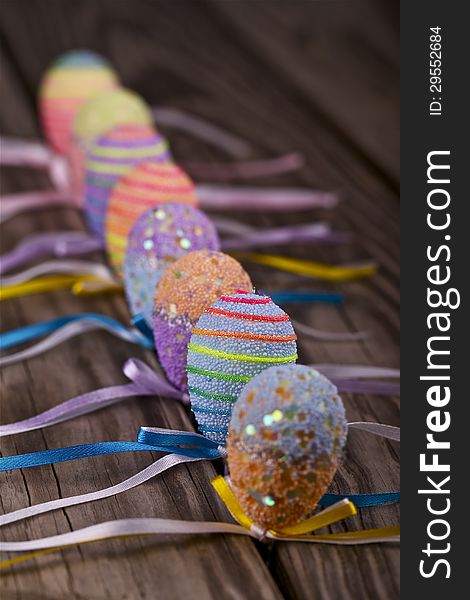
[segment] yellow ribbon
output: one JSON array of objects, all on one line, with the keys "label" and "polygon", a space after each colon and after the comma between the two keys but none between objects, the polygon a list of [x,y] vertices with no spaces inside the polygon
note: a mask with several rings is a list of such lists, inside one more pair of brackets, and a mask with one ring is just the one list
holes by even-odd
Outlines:
[{"label": "yellow ribbon", "polygon": [[[269,530],[269,533],[280,539],[284,537],[304,539],[306,534],[321,528],[325,527],[350,516],[357,514],[357,511],[353,503],[349,501],[341,505],[333,506],[310,518],[304,520],[297,524],[278,531],[273,530]],[[244,527],[249,529],[256,525],[253,520],[244,513],[236,497],[227,482],[221,475],[212,480],[212,485],[235,519]]]},{"label": "yellow ribbon", "polygon": [[89,295],[107,292],[122,292],[122,286],[112,283],[94,275],[57,275],[53,276],[42,277],[29,281],[23,283],[0,287],[0,301],[38,293],[54,291],[68,288],[73,290],[77,295]]},{"label": "yellow ribbon", "polygon": [[243,260],[259,264],[268,266],[292,273],[309,277],[319,280],[335,282],[347,281],[365,278],[374,275],[377,271],[377,266],[371,263],[355,266],[337,266],[306,260],[274,255],[256,253],[236,252],[229,253],[239,260]]},{"label": "yellow ribbon", "polygon": [[[353,515],[357,512],[352,502],[343,500],[312,517],[304,520],[297,524],[280,530],[268,530],[269,539],[301,541],[347,542],[364,541],[371,539],[394,537],[398,536],[400,531],[399,525],[388,527],[330,534],[319,534],[309,535],[309,533],[325,527]],[[235,519],[241,526],[247,530],[259,529],[251,518],[244,513],[236,497],[223,477],[219,476],[213,480],[212,484],[219,496]],[[41,550],[15,557],[0,563],[0,570],[22,562],[74,546],[87,544],[110,539],[122,539],[150,535],[150,533],[138,533],[136,534],[118,535],[110,537],[101,537]]]},{"label": "yellow ribbon", "polygon": [[[400,525],[371,529],[331,534],[324,534],[306,535],[311,532],[325,527],[357,513],[355,506],[350,502],[342,504],[333,505],[320,513],[293,526],[287,527],[279,531],[269,530],[270,535],[281,541],[284,537],[292,540],[307,541],[311,540],[320,541],[358,541],[376,538],[385,538],[398,536],[400,532]],[[235,519],[246,529],[250,529],[256,524],[243,511],[238,500],[223,477],[219,476],[212,481],[212,485]]]}]

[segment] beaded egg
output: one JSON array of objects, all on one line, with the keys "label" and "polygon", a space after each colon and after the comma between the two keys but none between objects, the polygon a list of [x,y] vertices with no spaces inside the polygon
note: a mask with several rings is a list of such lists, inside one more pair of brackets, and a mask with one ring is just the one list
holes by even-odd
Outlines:
[{"label": "beaded egg", "polygon": [[82,104],[94,96],[104,91],[110,90],[119,86],[118,76],[108,61],[96,53],[85,50],[74,50],[65,53],[55,60],[46,72],[40,85],[39,94],[39,111],[45,137],[52,148],[61,154],[67,154],[70,148],[72,123]]},{"label": "beaded egg", "polygon": [[85,171],[85,198],[84,205],[88,223],[91,230],[100,238],[104,238],[104,227],[106,211],[109,197],[117,180],[134,166],[142,161],[149,160],[168,162],[171,158],[167,141],[151,127],[144,125],[119,125],[98,138],[92,145],[86,156]]},{"label": "beaded egg", "polygon": [[191,406],[200,430],[205,436],[220,444],[225,445],[233,406],[245,384],[262,371],[276,364],[295,363],[297,356],[296,335],[287,314],[268,297],[255,294],[232,293],[222,296],[204,312],[193,329],[187,356],[188,389],[191,401]]},{"label": "beaded egg", "polygon": [[192,251],[204,249],[219,250],[220,244],[217,232],[211,221],[199,210],[188,205],[168,203],[148,209],[137,219],[129,233],[124,262],[124,285],[127,298],[133,315],[141,313],[150,324],[151,322],[155,289],[165,269],[179,258]]},{"label": "beaded egg", "polygon": [[153,120],[151,109],[142,98],[132,91],[122,88],[117,88],[95,95],[81,106],[73,122],[72,129],[72,142],[68,156],[73,177],[73,187],[79,198],[83,196],[83,185],[85,160],[86,154],[96,139],[118,125],[144,125],[152,128]]},{"label": "beaded egg", "polygon": [[310,514],[329,487],[336,471],[347,437],[347,423],[343,404],[335,386],[325,377],[310,367],[299,365],[283,365],[269,368],[260,373],[245,386],[233,408],[227,444],[228,460],[232,488],[244,512],[253,519],[255,523],[268,529],[278,529],[295,524]]},{"label": "beaded egg", "polygon": [[155,343],[160,362],[170,381],[180,389],[185,389],[187,377],[186,370],[186,358],[192,329],[204,311],[210,307],[213,302],[224,294],[233,294],[239,289],[252,289],[252,284],[249,276],[235,259],[223,253],[209,250],[199,250],[182,257],[166,269],[157,286],[155,293],[152,321]]},{"label": "beaded egg", "polygon": [[169,202],[198,207],[198,202],[194,184],[182,169],[173,163],[161,163],[154,161],[140,163],[119,179],[110,196],[105,223],[105,240],[108,257],[117,274],[122,277],[123,264],[129,232],[135,222],[143,212],[160,204]]}]

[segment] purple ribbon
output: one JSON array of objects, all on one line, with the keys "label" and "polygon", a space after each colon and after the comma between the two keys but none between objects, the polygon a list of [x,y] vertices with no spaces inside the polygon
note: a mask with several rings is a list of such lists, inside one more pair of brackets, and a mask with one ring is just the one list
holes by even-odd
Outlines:
[{"label": "purple ribbon", "polygon": [[332,232],[327,225],[315,223],[317,224],[298,225],[275,228],[263,230],[259,230],[234,237],[222,240],[221,244],[223,250],[242,250],[250,248],[274,245],[285,245],[293,243],[305,243],[310,242],[326,244],[333,244],[346,242],[350,240],[350,234],[339,232]]},{"label": "purple ribbon", "polygon": [[57,257],[75,256],[92,252],[103,249],[103,245],[101,241],[82,232],[65,231],[63,232],[49,232],[32,236],[17,246],[11,251],[4,254],[0,257],[0,275],[4,275],[32,259],[52,254]]},{"label": "purple ribbon", "polygon": [[400,383],[393,383],[378,381],[371,381],[352,379],[332,378],[333,383],[335,384],[339,392],[346,393],[352,393],[377,395],[400,396]]},{"label": "purple ribbon", "polygon": [[135,396],[152,396],[161,395],[179,400],[185,404],[189,403],[188,395],[173,387],[167,380],[138,359],[128,359],[123,368],[124,373],[131,383],[108,387],[83,394],[73,398],[35,416],[18,422],[0,426],[0,437],[34,430],[50,426],[113,404],[124,398]]}]

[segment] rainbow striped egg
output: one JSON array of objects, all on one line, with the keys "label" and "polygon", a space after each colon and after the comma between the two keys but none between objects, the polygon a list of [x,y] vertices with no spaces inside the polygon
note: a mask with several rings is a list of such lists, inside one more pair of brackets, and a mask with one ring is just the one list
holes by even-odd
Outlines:
[{"label": "rainbow striped egg", "polygon": [[85,158],[87,153],[96,139],[118,125],[143,125],[149,127],[153,127],[153,119],[150,107],[146,103],[138,94],[124,88],[116,88],[96,95],[83,104],[80,108],[73,122],[72,129],[72,142],[68,156],[72,171],[74,190],[80,198],[83,194]]},{"label": "rainbow striped egg", "polygon": [[198,203],[194,184],[182,169],[173,163],[161,163],[154,161],[140,163],[120,178],[112,191],[108,204],[108,208],[105,223],[105,240],[108,257],[117,274],[122,277],[123,266],[128,238],[131,228],[142,213],[163,203],[177,203],[197,207]]},{"label": "rainbow striped egg", "polygon": [[274,365],[295,363],[297,356],[296,335],[287,314],[268,297],[254,294],[237,293],[223,296],[202,314],[193,330],[189,346],[187,363],[188,385],[192,408],[200,430],[205,436],[220,444],[225,444],[233,406],[247,382],[260,372]]},{"label": "rainbow striped egg", "polygon": [[88,223],[90,228],[99,238],[104,239],[104,228],[106,211],[109,197],[114,186],[118,179],[138,163],[148,160],[167,162],[171,160],[167,141],[151,127],[144,125],[120,125],[107,132],[95,141],[87,154],[85,169],[85,200],[84,205]]},{"label": "rainbow striped egg", "polygon": [[52,148],[61,154],[68,154],[71,144],[71,133],[73,121],[81,106],[88,100],[101,92],[115,88],[119,86],[118,76],[108,61],[96,53],[85,50],[73,50],[62,55],[54,61],[45,74],[40,85],[39,96],[39,111],[45,137]]},{"label": "rainbow striped egg", "polygon": [[334,384],[314,369],[303,365],[280,365],[266,369],[251,380],[244,388],[233,409],[227,446],[228,462],[233,490],[245,513],[259,525],[268,529],[280,529],[297,523],[311,512],[329,487],[337,469],[347,437],[347,424],[343,403]]}]

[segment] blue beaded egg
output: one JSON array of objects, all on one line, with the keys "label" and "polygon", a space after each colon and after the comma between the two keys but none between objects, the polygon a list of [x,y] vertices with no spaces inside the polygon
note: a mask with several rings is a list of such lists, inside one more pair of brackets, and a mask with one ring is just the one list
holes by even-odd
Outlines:
[{"label": "blue beaded egg", "polygon": [[288,315],[268,297],[255,294],[239,293],[222,297],[202,314],[193,330],[188,350],[188,359],[187,363],[188,385],[192,408],[200,430],[205,436],[220,444],[225,444],[233,406],[245,384],[264,369],[276,365],[295,362],[297,358],[296,336]]}]

